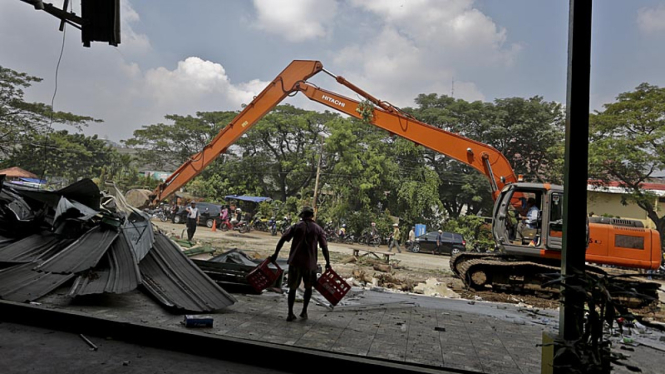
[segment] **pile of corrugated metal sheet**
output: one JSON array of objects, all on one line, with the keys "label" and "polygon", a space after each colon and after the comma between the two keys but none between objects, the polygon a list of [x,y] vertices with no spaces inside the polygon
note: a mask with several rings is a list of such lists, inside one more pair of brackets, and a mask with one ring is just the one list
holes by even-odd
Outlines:
[{"label": "pile of corrugated metal sheet", "polygon": [[0,299],[22,302],[34,301],[71,282],[69,293],[71,297],[103,293],[116,294],[128,292],[138,288],[146,292],[164,306],[183,312],[210,312],[232,305],[236,300],[188,259],[170,239],[154,230],[148,215],[130,206],[113,185],[109,186],[110,194],[102,193],[93,181],[84,179],[60,190],[46,191],[0,183]]}]

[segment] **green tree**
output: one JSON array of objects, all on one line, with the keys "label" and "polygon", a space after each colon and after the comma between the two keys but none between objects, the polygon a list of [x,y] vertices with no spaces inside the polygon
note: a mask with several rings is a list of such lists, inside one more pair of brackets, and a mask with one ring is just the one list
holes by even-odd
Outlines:
[{"label": "green tree", "polygon": [[[325,132],[327,123],[339,116],[329,112],[320,113],[296,108],[290,105],[280,105],[269,114],[264,117],[243,137],[236,144],[241,154],[239,165],[247,177],[253,178],[256,185],[252,190],[258,190],[284,202],[289,197],[298,195],[302,198],[306,195],[310,196],[313,189],[321,140]],[[323,165],[324,172],[328,166]]]},{"label": "green tree", "polygon": [[635,203],[646,212],[648,216],[656,225],[661,237],[665,237],[665,217],[661,216],[655,206],[656,196],[641,188],[642,183],[649,181],[655,173],[665,169],[665,89],[642,82],[634,91],[619,94],[615,103],[604,104],[604,112],[596,111],[590,118],[590,133],[589,166],[590,177],[598,179],[603,183],[617,181],[630,192],[623,195],[624,204]]},{"label": "green tree", "polygon": [[165,118],[171,123],[161,123],[144,126],[140,129],[134,131],[133,138],[123,141],[128,146],[138,150],[137,157],[144,163],[156,169],[170,169],[174,170],[193,155],[199,152],[218,134],[220,130],[236,116],[238,112],[228,111],[222,112],[197,112],[195,116],[166,115]]},{"label": "green tree", "polygon": [[[528,180],[544,182],[560,182],[560,166],[557,162],[563,139],[563,111],[558,103],[544,101],[539,95],[529,99],[517,98],[496,99],[494,103],[472,102],[435,94],[420,94],[415,101],[418,107],[405,109],[421,121],[440,128],[492,146],[508,158],[516,174],[524,174]],[[489,184],[486,177],[480,175],[476,170],[436,152],[428,150],[425,155],[429,165],[436,171],[441,181],[439,188],[439,197],[448,216],[457,217],[466,209],[467,214],[489,213],[493,203],[489,189]]]},{"label": "green tree", "polygon": [[539,95],[527,99],[515,97],[495,100],[488,126],[483,126],[477,139],[496,148],[508,158],[516,174],[522,174],[527,181],[542,182],[561,182],[561,175],[556,180],[548,179],[557,176],[553,171],[557,165],[554,161],[558,158],[557,147],[563,144],[564,136],[564,124],[565,114],[560,103],[544,101]]},{"label": "green tree", "polygon": [[[492,199],[487,179],[469,166],[452,159],[438,152],[430,150],[424,150],[423,155],[428,166],[435,171],[439,179],[438,192],[442,207],[448,217],[458,217],[466,208],[468,214],[475,214],[481,211],[491,211]],[[487,119],[491,117],[492,105],[478,101],[470,103],[460,99],[455,99],[445,95],[429,94],[421,94],[414,100],[419,107],[405,109],[411,114],[424,123],[473,139],[477,139],[479,135],[484,133],[489,125]]]},{"label": "green tree", "polygon": [[[8,162],[13,165],[17,165],[28,170],[44,170],[44,174],[47,180],[54,179],[60,180],[65,184],[70,184],[82,178],[92,178],[99,177],[103,180],[112,179],[113,175],[108,171],[121,169],[121,158],[117,151],[96,135],[88,136],[78,133],[70,134],[66,129],[43,135],[35,135],[31,137],[22,137],[22,142],[13,150]],[[33,149],[46,146],[47,153],[35,152]]]},{"label": "green tree", "polygon": [[[28,88],[34,83],[41,82],[41,78],[36,77],[0,66],[0,165],[4,167],[13,165],[5,159],[15,159],[12,154],[22,151],[16,149],[18,144],[28,144],[30,152],[35,157],[41,153],[43,158],[47,157],[53,146],[46,143],[34,141],[37,136],[43,136],[39,139],[49,141],[43,135],[50,132],[51,126],[55,124],[71,126],[79,130],[90,122],[102,122],[91,117],[81,116],[66,112],[53,111],[50,105],[39,103],[29,103],[24,100],[24,90]],[[34,164],[33,170],[42,170],[42,165]]]}]

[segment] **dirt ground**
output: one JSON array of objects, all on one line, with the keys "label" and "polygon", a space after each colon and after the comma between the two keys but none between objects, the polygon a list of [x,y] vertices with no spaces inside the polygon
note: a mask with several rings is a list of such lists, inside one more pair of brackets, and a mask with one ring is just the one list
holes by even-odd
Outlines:
[{"label": "dirt ground", "polygon": [[[557,309],[559,305],[558,299],[546,299],[533,295],[517,295],[487,291],[479,292],[465,289],[460,279],[454,277],[449,265],[450,256],[406,252],[405,250],[392,256],[389,265],[383,260],[367,256],[356,259],[352,256],[354,248],[361,249],[370,249],[381,252],[387,251],[387,245],[382,245],[377,248],[372,248],[365,245],[352,244],[329,243],[331,262],[333,269],[344,278],[353,282],[355,286],[380,287],[396,292],[413,292],[433,296],[479,300],[516,304],[538,308]],[[280,235],[272,236],[268,233],[255,231],[244,234],[219,230],[213,231],[207,227],[199,226],[194,237],[195,245],[215,249],[215,252],[194,256],[193,258],[206,259],[234,248],[239,249],[256,259],[263,259],[274,253]],[[665,306],[658,306],[632,311],[646,318],[661,322],[665,322]],[[177,238],[187,234],[185,225],[153,221],[160,230]],[[280,253],[280,258],[286,258],[290,249],[287,242]],[[665,293],[660,292],[661,302],[665,302]],[[324,264],[323,256],[319,256],[319,263]],[[665,286],[665,281],[660,280],[661,285]]]}]

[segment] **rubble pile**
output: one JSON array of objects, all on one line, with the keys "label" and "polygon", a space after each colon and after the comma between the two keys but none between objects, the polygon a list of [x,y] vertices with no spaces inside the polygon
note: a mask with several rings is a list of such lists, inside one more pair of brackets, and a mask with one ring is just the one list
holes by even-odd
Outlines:
[{"label": "rubble pile", "polygon": [[138,288],[147,293],[164,306],[181,312],[210,312],[232,305],[236,301],[181,253],[178,246],[163,234],[154,230],[148,215],[130,206],[114,185],[108,185],[110,193],[101,192],[95,183],[87,178],[57,191],[45,191],[3,182],[0,175],[0,299],[18,302],[32,302],[65,285],[70,284],[69,296],[73,298],[94,294],[119,294],[129,292]]}]

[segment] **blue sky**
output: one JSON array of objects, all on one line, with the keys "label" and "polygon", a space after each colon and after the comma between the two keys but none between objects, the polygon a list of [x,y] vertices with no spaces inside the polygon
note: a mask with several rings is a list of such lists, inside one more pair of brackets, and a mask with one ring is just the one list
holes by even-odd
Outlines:
[{"label": "blue sky", "polygon": [[[55,109],[104,119],[104,124],[92,124],[83,131],[116,140],[127,139],[141,126],[161,122],[165,114],[194,114],[198,111],[238,110],[294,59],[321,60],[328,70],[343,76],[375,96],[399,106],[411,106],[418,93],[451,94],[454,80],[454,96],[468,100],[492,101],[497,98],[541,96],[550,101],[565,102],[568,13],[567,0],[257,0],[249,1],[191,0],[186,2],[172,0],[152,1],[122,0],[122,42],[118,48],[95,42],[90,49],[82,47],[79,31],[68,26],[63,57],[59,70]],[[592,109],[600,109],[622,92],[630,91],[643,81],[665,87],[665,1],[602,0],[594,2],[591,96]],[[55,88],[55,69],[63,39],[56,19],[18,0],[4,0],[0,8],[0,65],[45,79],[26,91],[27,100],[50,103]],[[315,76],[313,83],[340,93],[348,93],[327,76]],[[321,106],[301,98],[287,101],[310,110],[324,110]],[[73,11],[80,15],[80,1],[73,0]],[[53,5],[61,5],[63,0],[53,0]]]}]

